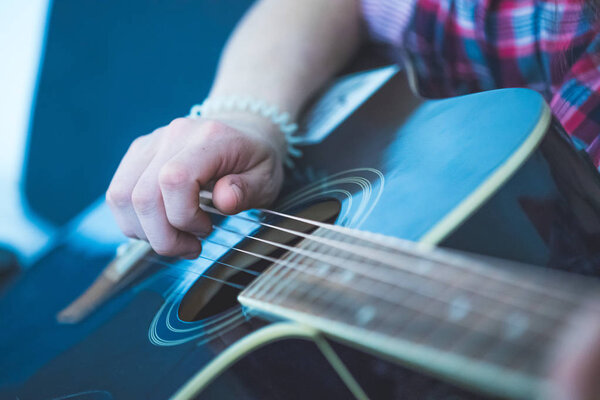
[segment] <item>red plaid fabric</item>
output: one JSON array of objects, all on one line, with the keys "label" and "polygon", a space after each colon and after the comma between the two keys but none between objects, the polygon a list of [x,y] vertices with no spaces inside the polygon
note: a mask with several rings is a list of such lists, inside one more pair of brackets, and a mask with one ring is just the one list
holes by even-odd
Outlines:
[{"label": "red plaid fabric", "polygon": [[414,73],[417,89],[420,95],[433,98],[453,96],[485,90],[510,87],[528,87],[543,94],[551,106],[553,113],[578,143],[586,148],[597,167],[600,163],[600,21],[590,3],[583,0],[362,0],[362,8],[366,26],[372,40],[381,44],[396,61],[405,63]]}]

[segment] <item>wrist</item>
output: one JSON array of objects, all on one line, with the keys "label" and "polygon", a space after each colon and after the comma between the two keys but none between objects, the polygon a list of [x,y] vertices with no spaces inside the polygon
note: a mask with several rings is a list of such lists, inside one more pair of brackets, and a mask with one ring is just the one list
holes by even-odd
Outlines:
[{"label": "wrist", "polygon": [[230,127],[251,137],[265,142],[273,148],[279,156],[283,163],[287,155],[287,142],[284,134],[280,131],[278,127],[260,116],[249,113],[237,112],[223,112],[221,113],[215,113],[207,116],[203,116],[199,119],[208,120],[214,120],[225,124]]},{"label": "wrist", "polygon": [[281,111],[276,105],[251,96],[237,95],[218,97],[208,97],[202,104],[194,105],[188,117],[195,118],[217,119],[235,125],[240,122],[254,127],[254,133],[267,138],[267,142],[274,145],[277,150],[283,149],[285,163],[289,166],[294,166],[291,157],[299,157],[302,153],[296,146],[300,139],[294,135],[298,127],[295,122],[290,121],[290,113]]}]

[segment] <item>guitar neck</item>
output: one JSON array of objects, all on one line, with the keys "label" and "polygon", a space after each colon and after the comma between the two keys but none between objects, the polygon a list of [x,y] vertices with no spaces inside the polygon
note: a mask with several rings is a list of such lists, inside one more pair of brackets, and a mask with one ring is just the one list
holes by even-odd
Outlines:
[{"label": "guitar neck", "polygon": [[571,327],[574,315],[584,307],[584,299],[589,298],[596,286],[584,279],[566,274],[497,260],[483,260],[444,250],[424,248],[415,244],[371,234],[319,228],[314,234],[259,277],[238,297],[241,303],[254,311],[303,323],[316,328],[329,335],[369,351],[487,393],[512,398],[534,398],[545,389],[547,369],[557,344]]}]

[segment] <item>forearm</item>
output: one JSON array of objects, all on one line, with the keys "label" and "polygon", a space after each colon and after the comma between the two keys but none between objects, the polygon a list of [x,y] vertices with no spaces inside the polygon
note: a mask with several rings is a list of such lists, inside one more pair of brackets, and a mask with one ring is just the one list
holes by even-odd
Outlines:
[{"label": "forearm", "polygon": [[361,35],[358,0],[262,0],[254,6],[236,28],[223,53],[211,94],[215,97],[244,94],[275,104],[282,110],[289,112],[294,120],[306,100],[336,72],[348,62],[360,44]]}]

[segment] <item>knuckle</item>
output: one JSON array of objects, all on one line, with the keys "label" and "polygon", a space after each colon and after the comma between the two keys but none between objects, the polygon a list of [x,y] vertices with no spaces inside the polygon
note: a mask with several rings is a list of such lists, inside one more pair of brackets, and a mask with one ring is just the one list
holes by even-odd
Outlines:
[{"label": "knuckle", "polygon": [[227,125],[224,123],[217,120],[209,119],[204,121],[204,128],[206,132],[211,132],[216,131],[218,132],[227,129]]},{"label": "knuckle", "polygon": [[206,120],[203,125],[202,136],[205,140],[209,140],[210,141],[218,139],[225,137],[230,130],[228,126],[220,121],[212,120]]},{"label": "knuckle", "polygon": [[141,150],[146,147],[148,141],[148,137],[147,135],[143,135],[138,137],[132,141],[129,147],[129,152],[133,152]]},{"label": "knuckle", "polygon": [[183,231],[187,231],[187,230],[190,225],[190,220],[186,216],[181,213],[177,213],[179,214],[168,216],[169,223],[176,229]]},{"label": "knuckle", "polygon": [[185,165],[177,163],[172,162],[164,165],[161,169],[159,173],[159,184],[162,186],[172,187],[173,186],[179,186],[189,181],[190,179],[189,173],[189,169]]},{"label": "knuckle", "polygon": [[132,195],[130,190],[126,188],[115,185],[111,185],[106,193],[106,200],[108,204],[114,206],[118,208],[122,208],[127,207],[131,204],[132,199]]},{"label": "knuckle", "polygon": [[151,191],[138,184],[134,189],[131,196],[131,201],[136,212],[142,214],[147,214],[151,212],[155,209],[157,202],[156,195]]},{"label": "knuckle", "polygon": [[144,137],[148,138],[143,140],[151,141],[151,140],[161,136],[162,135],[167,131],[167,126],[163,126],[158,128],[157,128],[150,133],[146,135],[144,135]]},{"label": "knuckle", "polygon": [[191,125],[193,123],[190,119],[186,118],[176,118],[170,122],[168,126],[168,130],[169,134],[178,134],[183,131],[187,130]]}]

